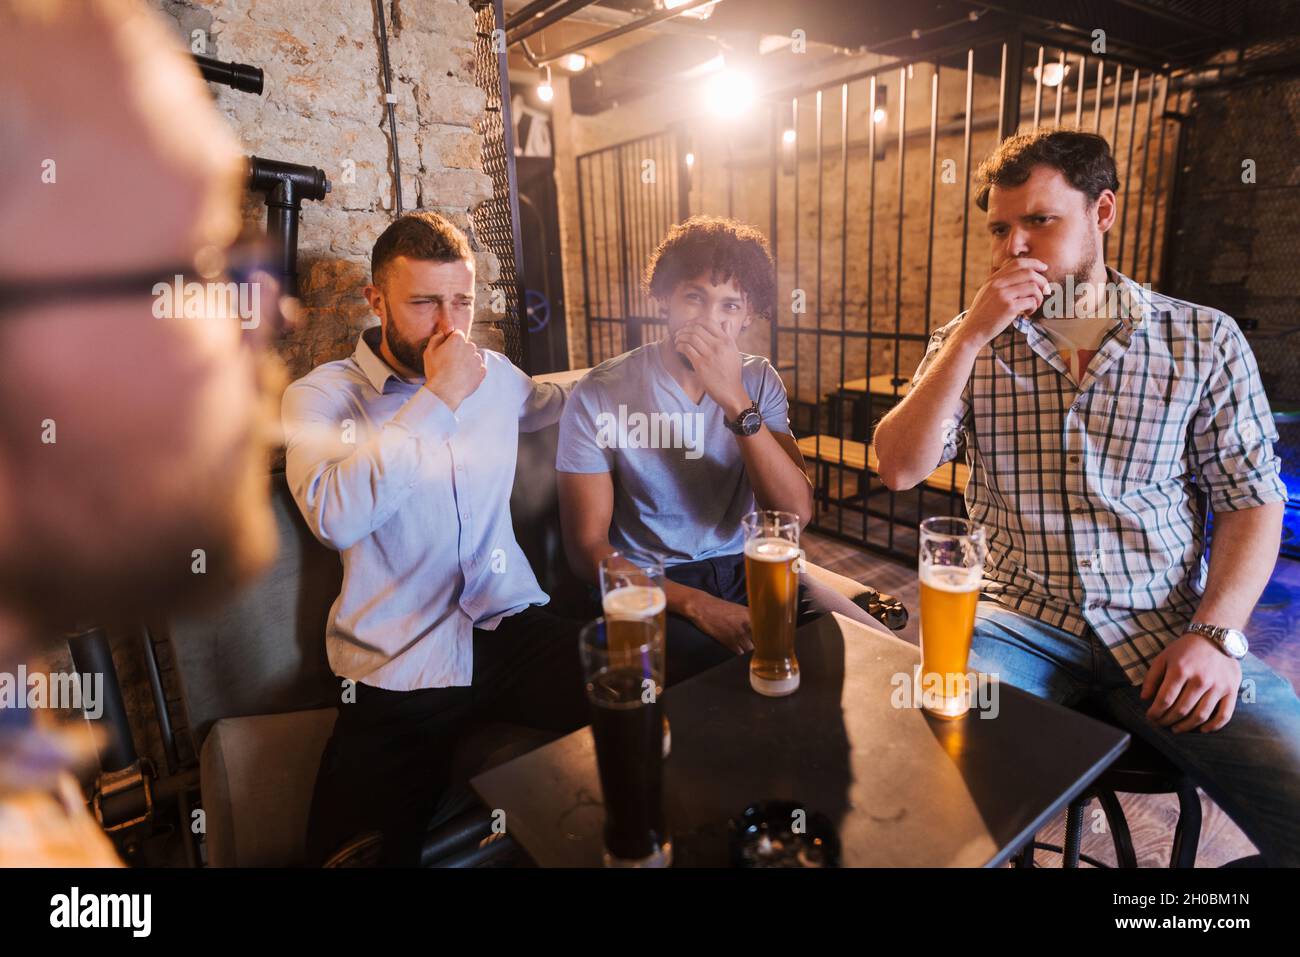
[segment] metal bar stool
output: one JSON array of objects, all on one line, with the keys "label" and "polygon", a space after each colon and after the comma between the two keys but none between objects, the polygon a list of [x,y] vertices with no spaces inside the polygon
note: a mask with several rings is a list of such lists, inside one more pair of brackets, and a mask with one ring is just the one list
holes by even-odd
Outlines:
[{"label": "metal bar stool", "polygon": [[[1175,829],[1169,867],[1174,868],[1194,868],[1203,816],[1197,788],[1187,775],[1158,751],[1137,737],[1131,737],[1129,748],[1089,788],[1068,806],[1064,847],[1031,839],[1013,859],[1016,867],[1034,867],[1034,849],[1062,853],[1064,868],[1077,868],[1081,860],[1094,867],[1109,867],[1104,863],[1080,852],[1085,809],[1094,797],[1100,801],[1111,834],[1119,867],[1135,869],[1138,865],[1129,827],[1116,792],[1139,794],[1177,794],[1179,803],[1179,818]],[[1112,723],[1103,708],[1090,698],[1075,708],[1079,712],[1108,723]]]}]

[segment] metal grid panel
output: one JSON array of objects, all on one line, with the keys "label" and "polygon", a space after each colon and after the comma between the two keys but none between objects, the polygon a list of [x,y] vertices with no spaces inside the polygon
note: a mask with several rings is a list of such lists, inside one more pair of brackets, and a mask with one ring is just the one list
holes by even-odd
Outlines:
[{"label": "metal grid panel", "polygon": [[[1166,72],[1114,55],[1099,57],[1069,41],[1017,34],[938,51],[928,57],[866,70],[842,83],[795,91],[772,111],[764,172],[771,209],[769,237],[777,263],[781,313],[771,327],[770,357],[786,382],[795,432],[813,446],[804,455],[817,471],[818,529],[890,555],[915,559],[917,523],[927,515],[962,512],[962,471],[953,463],[913,493],[891,493],[868,468],[848,460],[866,459],[873,423],[903,395],[931,332],[967,305],[988,271],[981,212],[975,207],[971,180],[975,166],[1013,130],[1057,125],[1099,132],[1110,140],[1121,178],[1118,224],[1107,240],[1107,260],[1138,281],[1166,288],[1167,236],[1188,96]],[[649,252],[684,207],[686,170],[673,155],[675,137],[669,132],[587,154],[577,160],[588,362],[595,363],[648,339],[642,326],[655,321],[636,280]],[[661,177],[647,192],[639,176],[646,158],[655,158]],[[745,165],[728,165],[728,190],[743,173]],[[805,294],[801,312],[785,306],[797,289]],[[741,188],[745,196],[763,187],[751,176]],[[1061,82],[1044,82],[1055,71]]]},{"label": "metal grid panel", "polygon": [[640,280],[647,261],[672,224],[683,217],[688,179],[676,133],[665,131],[577,156],[577,176],[587,360],[589,366],[663,336],[666,330]]},{"label": "metal grid panel", "polygon": [[[786,381],[796,434],[805,437],[805,456],[817,473],[816,528],[878,551],[914,561],[917,525],[925,516],[963,512],[964,470],[953,462],[915,490],[893,494],[866,464],[873,424],[904,395],[931,332],[961,311],[977,291],[989,268],[971,182],[974,166],[1013,130],[1059,125],[1101,132],[1111,142],[1121,177],[1119,222],[1108,241],[1107,260],[1138,280],[1160,285],[1168,204],[1179,132],[1176,121],[1164,118],[1171,84],[1166,74],[1046,41],[1010,37],[924,59],[879,67],[849,81],[799,92],[773,113],[771,220],[769,235],[776,253],[782,312],[772,330],[771,357]],[[1061,82],[1047,84],[1053,63]],[[784,307],[802,298],[804,309]]]},{"label": "metal grid panel", "polygon": [[477,239],[497,256],[499,263],[499,277],[489,287],[504,296],[505,312],[499,323],[507,356],[517,365],[527,368],[525,328],[516,263],[520,252],[511,124],[508,117],[508,100],[503,101],[502,91],[505,81],[505,52],[494,36],[501,10],[501,0],[495,0],[478,7],[476,14],[476,37],[474,47],[474,82],[486,95],[485,113],[479,127],[484,171],[492,178],[493,195],[472,210],[471,217]]}]

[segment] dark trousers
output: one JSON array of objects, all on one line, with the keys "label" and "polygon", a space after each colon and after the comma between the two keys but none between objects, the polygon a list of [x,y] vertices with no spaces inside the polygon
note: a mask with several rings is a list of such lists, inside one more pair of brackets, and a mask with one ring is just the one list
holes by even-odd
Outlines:
[{"label": "dark trousers", "polygon": [[478,723],[501,721],[563,734],[589,722],[578,650],[579,622],[564,619],[534,605],[501,621],[495,631],[473,630],[473,674],[471,686],[392,691],[357,683],[354,703],[340,703],[337,723],[323,755],[315,787],[307,835],[308,861],[319,865],[344,843],[365,831],[378,830],[383,834],[383,862],[396,865],[417,865],[422,839],[440,797],[457,782],[451,780],[452,758],[457,742]]},{"label": "dark trousers", "polygon": [[[733,652],[698,628],[688,618],[670,612],[667,617],[666,686],[670,686],[734,657]],[[665,567],[665,576],[673,582],[701,590],[721,599],[748,606],[744,554],[717,557]],[[810,589],[805,581],[800,583],[797,625],[802,625],[831,609],[823,606],[816,589]],[[860,614],[865,615],[845,599],[846,603]]]}]

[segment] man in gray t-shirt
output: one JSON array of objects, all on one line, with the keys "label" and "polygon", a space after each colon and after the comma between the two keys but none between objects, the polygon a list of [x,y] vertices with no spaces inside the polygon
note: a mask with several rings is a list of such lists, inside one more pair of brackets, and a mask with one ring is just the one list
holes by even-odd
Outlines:
[{"label": "man in gray t-shirt", "polygon": [[[779,377],[766,358],[741,354],[735,339],[758,315],[771,315],[775,305],[775,273],[765,239],[757,230],[729,220],[699,216],[673,227],[652,257],[647,273],[648,290],[668,325],[668,337],[601,363],[574,387],[561,420],[557,468],[566,553],[577,575],[594,584],[601,559],[614,551],[651,554],[665,564],[667,578],[669,684],[751,648],[745,586],[741,518],[758,507],[795,513],[805,525],[812,515],[812,490],[789,425],[786,393]],[[855,605],[832,590],[806,580],[800,588],[804,617],[834,609],[864,622],[872,621]]]}]

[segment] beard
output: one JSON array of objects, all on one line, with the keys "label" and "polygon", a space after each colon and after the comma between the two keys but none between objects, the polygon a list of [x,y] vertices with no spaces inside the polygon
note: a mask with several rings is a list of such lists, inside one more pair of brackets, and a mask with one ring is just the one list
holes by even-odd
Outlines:
[{"label": "beard", "polygon": [[[1053,286],[1061,288],[1063,297],[1065,291],[1067,278],[1072,277],[1076,294],[1083,284],[1090,282],[1096,262],[1095,253],[1090,251],[1071,270],[1048,271],[1045,276]],[[1040,321],[1046,318],[1044,311],[1046,300],[1027,317],[1032,321]],[[1064,315],[1074,316],[1074,302],[1067,303],[1062,301],[1061,308],[1068,311]],[[1056,318],[1062,318],[1059,314]]]},{"label": "beard", "polygon": [[417,341],[406,338],[396,327],[394,323],[388,322],[383,330],[383,334],[393,355],[403,365],[412,372],[418,375],[424,375],[424,353],[432,336]]}]

